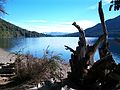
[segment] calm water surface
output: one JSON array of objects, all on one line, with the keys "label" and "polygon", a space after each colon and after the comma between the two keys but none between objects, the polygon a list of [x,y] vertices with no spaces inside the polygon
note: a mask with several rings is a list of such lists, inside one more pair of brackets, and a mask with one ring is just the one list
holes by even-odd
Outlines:
[{"label": "calm water surface", "polygon": [[[45,50],[49,45],[48,51],[53,52],[53,54],[57,55],[57,54],[61,55],[61,56],[65,61],[69,61],[71,55],[70,51],[65,50],[64,44],[65,45],[67,45],[74,49],[76,49],[76,47],[78,44],[78,39],[80,38],[76,37],[42,37],[38,38],[25,38],[9,39],[0,39],[0,47],[5,49],[11,52],[16,52],[21,51],[21,53],[26,54],[30,54],[34,56],[35,57],[42,57]],[[115,62],[120,62],[120,43],[115,42],[113,39],[111,39],[109,40],[110,44],[110,50],[112,51],[114,58],[117,61]],[[87,43],[92,44],[98,39],[96,38],[92,38],[88,37],[86,38],[87,42]],[[99,58],[98,49],[97,52],[95,54],[95,60],[98,60]]]}]

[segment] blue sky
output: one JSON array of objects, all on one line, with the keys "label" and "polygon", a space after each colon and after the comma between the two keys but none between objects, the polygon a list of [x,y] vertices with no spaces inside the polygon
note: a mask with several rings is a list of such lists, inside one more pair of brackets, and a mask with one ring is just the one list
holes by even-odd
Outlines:
[{"label": "blue sky", "polygon": [[[3,16],[2,18],[12,23],[25,29],[32,30],[30,31],[45,32],[77,32],[77,29],[70,24],[75,21],[84,29],[85,29],[94,25],[100,22],[98,13],[97,8],[99,0],[7,0],[6,4],[4,5],[5,9],[8,14],[8,15]],[[103,7],[105,15],[105,19],[107,20],[108,19],[113,18],[119,15],[120,15],[120,11],[109,11],[109,2],[112,0],[103,0]]]}]

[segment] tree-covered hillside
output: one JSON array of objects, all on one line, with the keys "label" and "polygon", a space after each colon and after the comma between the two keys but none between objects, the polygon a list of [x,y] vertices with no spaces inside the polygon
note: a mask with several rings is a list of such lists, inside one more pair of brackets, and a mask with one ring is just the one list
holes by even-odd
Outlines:
[{"label": "tree-covered hillside", "polygon": [[48,35],[40,33],[38,33],[34,31],[29,31],[25,29],[23,29],[17,26],[6,21],[2,19],[0,19],[0,38],[7,38],[20,37],[43,37],[48,36]]},{"label": "tree-covered hillside", "polygon": [[[116,17],[112,19],[106,20],[106,24],[108,31],[109,36],[112,37],[120,37],[120,16]],[[102,28],[102,27],[100,23],[98,24],[97,24],[94,26],[90,28],[87,28],[85,31],[87,37],[96,37],[101,35],[102,33],[103,35]],[[78,37],[79,36],[79,32],[75,32],[77,33],[68,34],[63,36],[69,36],[70,38],[70,36],[74,37]]]},{"label": "tree-covered hillside", "polygon": [[[106,25],[108,30],[108,33],[110,37],[120,37],[120,16],[119,16],[117,17],[116,17],[112,19],[110,19],[106,21]],[[102,33],[102,26],[99,24],[101,23],[98,24],[93,27],[89,28],[85,30],[86,36],[100,36]]]}]

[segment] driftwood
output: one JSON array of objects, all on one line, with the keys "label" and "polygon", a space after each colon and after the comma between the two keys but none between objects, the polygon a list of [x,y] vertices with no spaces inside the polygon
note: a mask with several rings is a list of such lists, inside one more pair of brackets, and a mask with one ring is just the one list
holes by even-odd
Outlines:
[{"label": "driftwood", "polygon": [[[104,19],[104,14],[102,8],[102,3],[100,0],[98,10],[100,18],[103,31],[103,35],[101,35],[98,39],[92,46],[86,45],[85,35],[84,31],[80,28],[80,26],[75,23],[77,22],[75,22],[71,25],[74,25],[78,30],[80,35],[78,43],[78,45],[76,48],[76,50],[74,50],[68,46],[65,45],[66,49],[66,50],[70,50],[72,52],[70,62],[71,72],[68,73],[68,78],[64,81],[65,83],[63,84],[67,85],[72,88],[79,90],[98,90],[96,89],[103,90],[117,90],[120,79],[120,66],[119,64],[117,65],[112,57],[112,55],[110,51],[109,50],[108,33]],[[99,52],[100,60],[99,60],[95,62],[93,58],[95,53],[98,48],[99,48]],[[101,48],[100,46],[101,44]]]},{"label": "driftwood", "polygon": [[109,48],[108,37],[108,33],[106,25],[104,19],[104,14],[102,8],[102,2],[100,0],[99,4],[99,8],[98,9],[99,15],[101,22],[102,28],[105,36],[106,36],[104,41],[101,47],[102,48],[99,48],[100,59],[101,58],[102,58],[106,56],[106,55],[109,51],[108,52]]}]

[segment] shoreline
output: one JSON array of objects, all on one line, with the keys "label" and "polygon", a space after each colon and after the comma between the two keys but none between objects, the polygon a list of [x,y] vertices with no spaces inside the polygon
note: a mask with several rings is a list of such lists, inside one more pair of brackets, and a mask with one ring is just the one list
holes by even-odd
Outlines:
[{"label": "shoreline", "polygon": [[9,52],[1,48],[0,49],[0,63],[5,63],[3,64],[9,63],[13,63],[15,60],[14,54],[12,54]]}]

